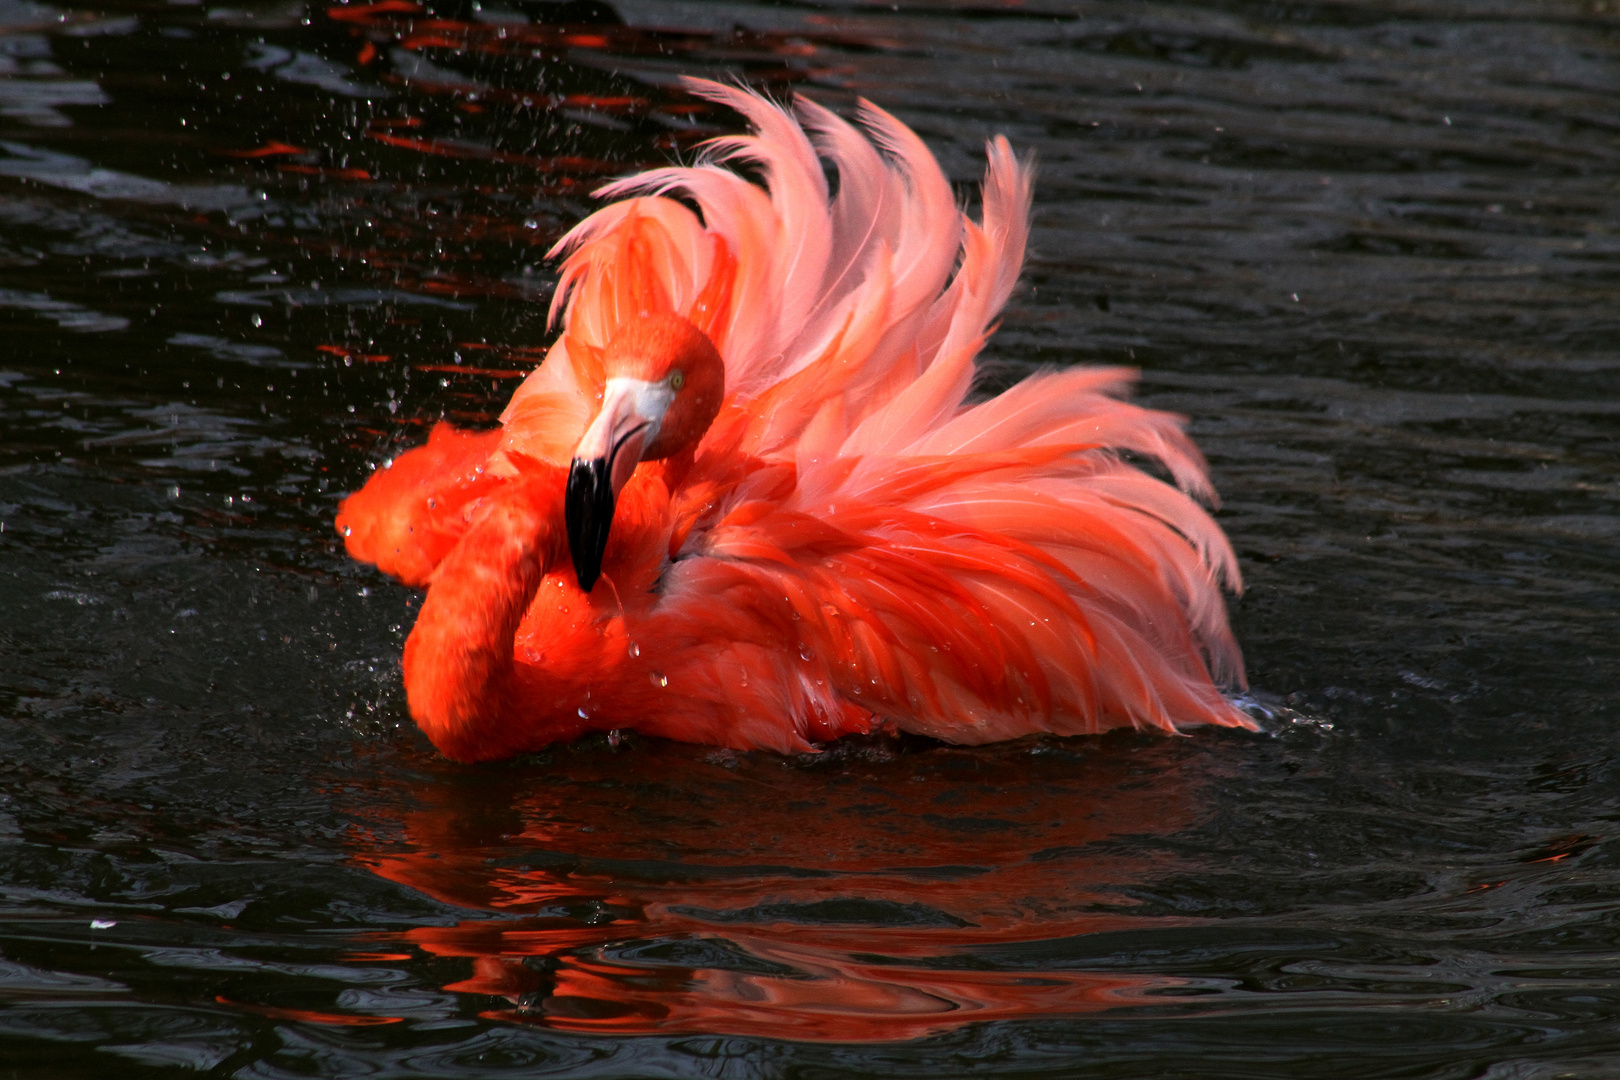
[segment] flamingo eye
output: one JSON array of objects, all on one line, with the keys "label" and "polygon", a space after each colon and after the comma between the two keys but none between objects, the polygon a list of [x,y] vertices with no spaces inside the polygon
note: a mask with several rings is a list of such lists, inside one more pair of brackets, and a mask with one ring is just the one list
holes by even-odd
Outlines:
[{"label": "flamingo eye", "polygon": [[684,373],[680,370],[675,370],[668,376],[668,384],[673,390],[677,391],[681,390],[684,385]]}]

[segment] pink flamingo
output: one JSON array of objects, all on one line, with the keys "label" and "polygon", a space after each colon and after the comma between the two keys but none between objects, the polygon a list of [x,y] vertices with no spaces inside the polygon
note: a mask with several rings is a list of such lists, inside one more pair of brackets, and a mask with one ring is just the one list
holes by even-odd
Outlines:
[{"label": "pink flamingo", "polygon": [[[1216,686],[1243,684],[1241,656],[1228,628],[1221,586],[1240,587],[1234,552],[1197,499],[1214,501],[1203,461],[1176,417],[1120,401],[1135,373],[1121,368],[1075,368],[1035,374],[990,400],[971,401],[975,359],[1018,278],[1026,244],[1032,173],[1000,136],[989,143],[980,223],[961,213],[939,165],[914,133],[875,105],[860,104],[861,130],[803,98],[789,111],[742,90],[693,81],[693,91],[743,113],[755,133],[715,140],[701,164],[652,170],[603,188],[615,201],[583,221],[556,246],[567,254],[552,311],[565,330],[487,433],[440,426],[342,503],[337,522],[351,555],[427,592],[403,658],[410,712],[442,753],[465,762],[505,757],[595,730],[623,729],[722,746],[794,752],[880,723],[962,744],[1040,733],[1084,734],[1124,725],[1175,731],[1186,725],[1253,726]],[[1162,462],[1177,487],[1127,464],[1121,451]],[[760,187],[722,165],[746,161],[764,180]],[[838,192],[830,196],[822,159],[837,171]]]}]

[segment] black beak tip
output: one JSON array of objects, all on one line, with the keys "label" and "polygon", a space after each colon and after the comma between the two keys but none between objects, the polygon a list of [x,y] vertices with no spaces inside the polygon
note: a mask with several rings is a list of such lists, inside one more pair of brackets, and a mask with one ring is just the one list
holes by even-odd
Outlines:
[{"label": "black beak tip", "polygon": [[608,461],[575,459],[572,464],[565,493],[565,522],[570,552],[581,591],[589,594],[598,578],[615,508]]}]

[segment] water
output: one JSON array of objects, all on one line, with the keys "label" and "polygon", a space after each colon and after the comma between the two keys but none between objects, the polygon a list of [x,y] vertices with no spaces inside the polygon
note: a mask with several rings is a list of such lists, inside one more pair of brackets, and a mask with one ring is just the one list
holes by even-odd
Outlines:
[{"label": "water", "polygon": [[[621,27],[597,5],[302,7],[295,3],[75,5],[2,0],[0,44],[0,1061],[8,1076],[710,1076],[1601,1077],[1620,1069],[1620,855],[1616,848],[1620,496],[1620,13],[1611,2],[1365,3],[617,4]],[[673,87],[680,73],[733,75],[844,107],[866,94],[914,124],[968,193],[985,135],[1002,130],[1041,159],[1034,261],[992,351],[1001,378],[1040,364],[1137,363],[1149,403],[1186,412],[1211,459],[1250,589],[1232,611],[1272,732],[1053,740],[971,750],[876,738],[802,760],[603,738],[510,764],[465,769],[439,760],[407,723],[396,663],[417,597],[344,560],[329,526],[337,498],[439,416],[487,421],[546,343],[547,245],[587,209],[592,185],[735,126]]]}]

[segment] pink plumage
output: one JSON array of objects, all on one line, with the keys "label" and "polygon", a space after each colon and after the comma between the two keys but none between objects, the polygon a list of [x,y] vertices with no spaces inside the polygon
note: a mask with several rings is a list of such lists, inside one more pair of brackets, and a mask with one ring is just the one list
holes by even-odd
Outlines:
[{"label": "pink plumage", "polygon": [[[958,743],[979,743],[1041,732],[1084,734],[1124,725],[1173,731],[1190,724],[1252,726],[1216,686],[1243,684],[1241,657],[1227,625],[1221,586],[1240,587],[1236,560],[1221,530],[1196,500],[1214,501],[1203,461],[1176,417],[1123,402],[1133,372],[1089,367],[1039,373],[990,400],[970,402],[975,360],[1016,283],[1025,253],[1032,174],[1001,137],[990,141],[980,222],[962,214],[936,161],[912,131],[872,104],[859,106],[860,129],[802,98],[791,113],[742,90],[693,81],[693,91],[743,113],[755,133],[716,141],[698,165],[655,170],[611,184],[601,194],[619,198],[568,233],[554,311],[565,330],[487,435],[441,429],[346,501],[337,520],[354,555],[429,591],[405,654],[411,712],[443,753],[466,761],[505,756],[593,730],[618,728],[734,747],[796,751],[879,722]],[[1121,452],[1162,462],[1176,487],[1125,462]],[[837,170],[838,193],[830,197],[822,160]],[[746,161],[763,187],[725,167]]]}]

